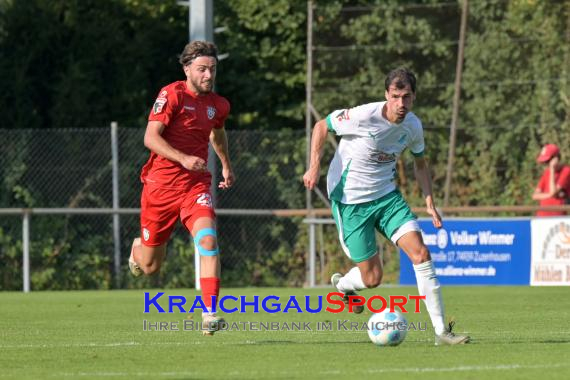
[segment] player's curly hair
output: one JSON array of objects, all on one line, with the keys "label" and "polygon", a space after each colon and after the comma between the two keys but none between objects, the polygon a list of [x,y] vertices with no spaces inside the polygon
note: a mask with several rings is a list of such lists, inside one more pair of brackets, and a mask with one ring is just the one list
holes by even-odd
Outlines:
[{"label": "player's curly hair", "polygon": [[394,84],[397,89],[402,89],[409,84],[411,88],[412,92],[416,93],[416,78],[413,72],[406,68],[401,67],[390,71],[386,77],[385,82],[385,88],[388,92],[390,85]]},{"label": "player's curly hair", "polygon": [[194,59],[199,57],[204,56],[214,57],[218,62],[217,51],[217,47],[212,43],[205,41],[192,41],[186,45],[181,55],[180,56],[179,61],[183,66],[190,65]]}]

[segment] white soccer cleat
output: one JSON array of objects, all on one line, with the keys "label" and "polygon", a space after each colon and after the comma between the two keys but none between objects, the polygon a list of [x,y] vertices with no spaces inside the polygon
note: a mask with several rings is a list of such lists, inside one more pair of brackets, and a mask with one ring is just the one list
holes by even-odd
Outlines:
[{"label": "white soccer cleat", "polygon": [[[331,277],[331,283],[336,289],[340,291],[337,285],[340,280],[343,276],[342,274],[338,273],[334,273]],[[357,293],[353,291],[349,291],[345,293],[343,292],[344,296],[343,297],[343,301],[347,306],[349,302],[349,297],[357,295]],[[359,314],[363,312],[364,308],[363,306],[359,305],[353,305],[353,311],[355,314]]]},{"label": "white soccer cleat", "polygon": [[341,273],[334,273],[331,277],[331,283],[338,291],[337,285],[341,278],[343,277]]},{"label": "white soccer cleat", "polygon": [[204,313],[202,316],[202,331],[203,335],[208,336],[212,336],[215,332],[220,330],[222,326],[226,323],[224,319],[218,316],[214,313]]},{"label": "white soccer cleat", "polygon": [[441,334],[435,336],[435,346],[448,345],[454,345],[465,344],[470,342],[470,336],[461,334],[456,334],[452,332],[453,327],[455,324],[455,322],[450,322],[448,328]]},{"label": "white soccer cleat", "polygon": [[128,263],[129,265],[129,269],[131,273],[134,277],[138,277],[144,274],[142,270],[134,260],[133,254],[135,245],[140,245],[140,238],[135,238],[132,245],[131,250],[131,251]]}]

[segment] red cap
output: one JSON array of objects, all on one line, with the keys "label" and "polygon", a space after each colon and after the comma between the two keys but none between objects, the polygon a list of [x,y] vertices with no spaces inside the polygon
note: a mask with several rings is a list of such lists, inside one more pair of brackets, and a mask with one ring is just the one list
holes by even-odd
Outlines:
[{"label": "red cap", "polygon": [[542,149],[540,153],[537,158],[537,162],[542,163],[548,162],[548,161],[554,157],[559,154],[559,149],[557,145],[553,144],[546,144]]}]

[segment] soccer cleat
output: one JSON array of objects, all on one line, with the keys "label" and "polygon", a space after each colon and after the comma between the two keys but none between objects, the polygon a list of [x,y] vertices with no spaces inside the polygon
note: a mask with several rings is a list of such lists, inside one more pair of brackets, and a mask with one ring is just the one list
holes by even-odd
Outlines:
[{"label": "soccer cleat", "polygon": [[224,319],[218,316],[214,313],[207,313],[202,315],[202,331],[203,335],[208,336],[212,336],[215,332],[220,330],[222,326],[226,323]]},{"label": "soccer cleat", "polygon": [[442,334],[438,335],[436,333],[435,340],[435,346],[448,345],[456,345],[469,343],[470,337],[466,335],[452,333],[452,329],[455,324],[453,321],[449,323],[449,327]]},{"label": "soccer cleat", "polygon": [[[339,273],[334,273],[331,277],[331,283],[338,291],[338,287],[337,285],[340,280],[343,276]],[[347,291],[349,292],[345,292],[343,297],[343,301],[347,306],[349,302],[349,297],[357,295],[357,293],[353,291]],[[364,308],[363,306],[359,305],[354,305],[353,307],[353,311],[355,314],[359,314],[363,312]]]},{"label": "soccer cleat", "polygon": [[129,259],[128,263],[129,265],[129,269],[131,273],[134,277],[138,277],[142,275],[143,271],[142,270],[134,260],[133,254],[134,252],[134,248],[135,244],[140,244],[140,238],[135,238],[133,242]]}]

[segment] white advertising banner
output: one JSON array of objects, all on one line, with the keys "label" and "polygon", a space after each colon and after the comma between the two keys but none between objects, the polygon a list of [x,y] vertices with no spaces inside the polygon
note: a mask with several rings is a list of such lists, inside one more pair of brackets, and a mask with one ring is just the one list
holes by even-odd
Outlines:
[{"label": "white advertising banner", "polygon": [[556,217],[554,218],[532,218],[531,223],[531,273],[530,284],[535,286],[540,285],[570,285],[570,217]]}]

